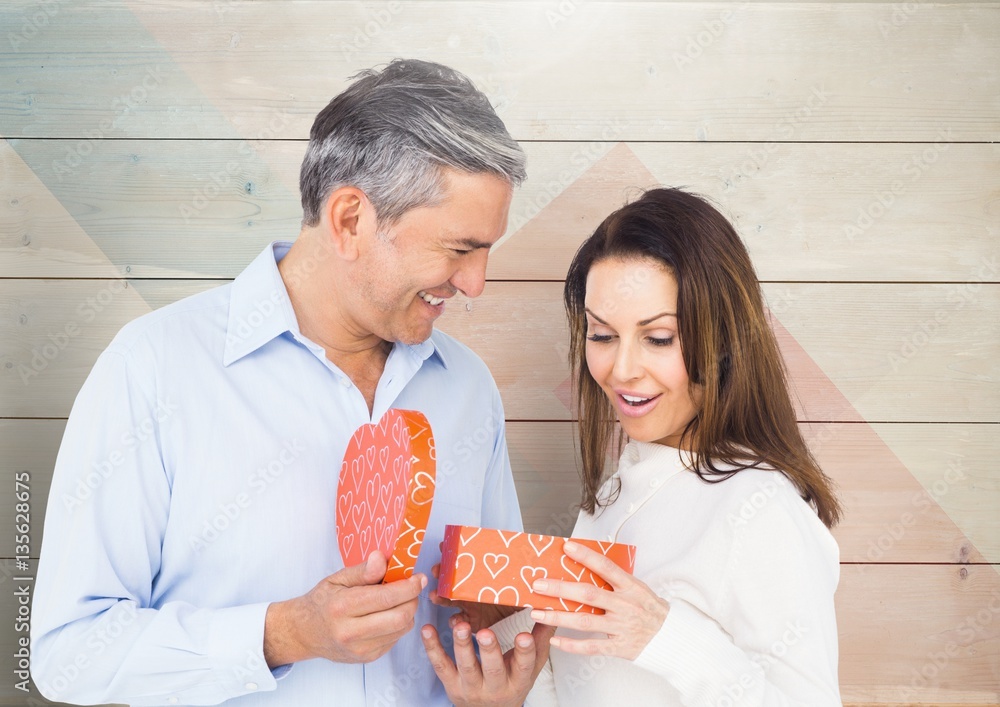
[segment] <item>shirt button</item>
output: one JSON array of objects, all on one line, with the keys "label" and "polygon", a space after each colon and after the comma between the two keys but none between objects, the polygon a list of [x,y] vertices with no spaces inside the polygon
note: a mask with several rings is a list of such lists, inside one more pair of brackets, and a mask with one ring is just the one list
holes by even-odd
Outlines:
[{"label": "shirt button", "polygon": [[254,691],[258,689],[258,684],[254,682],[248,682],[245,686],[246,690]]},{"label": "shirt button", "polygon": [[627,512],[630,514],[634,512],[635,510],[635,505],[634,503],[630,503],[627,508]]},{"label": "shirt button", "polygon": [[340,380],[341,385],[346,388],[350,388],[352,384],[349,378],[343,376]]},{"label": "shirt button", "polygon": [[610,534],[607,537],[607,541],[610,542],[614,542],[614,535]]}]

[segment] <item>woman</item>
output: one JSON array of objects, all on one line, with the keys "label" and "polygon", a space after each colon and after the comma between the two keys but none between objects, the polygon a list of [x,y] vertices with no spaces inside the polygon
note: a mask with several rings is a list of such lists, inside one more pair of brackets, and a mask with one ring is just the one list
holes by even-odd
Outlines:
[{"label": "woman", "polygon": [[[577,395],[583,483],[582,510],[572,535],[637,545],[634,578],[598,554],[569,542],[565,552],[608,579],[614,592],[586,584],[549,581],[535,585],[538,592],[603,608],[604,616],[532,610],[531,619],[557,628],[548,663],[528,697],[529,706],[552,705],[839,705],[834,595],[839,575],[839,550],[828,529],[838,521],[841,511],[830,484],[801,438],[789,396],[784,369],[749,255],[730,223],[703,199],[676,189],[655,189],[609,216],[577,252],[566,279],[565,302],[571,334],[570,355]],[[627,439],[616,473],[605,479],[605,456],[623,434]]]},{"label": "woman", "polygon": [[[565,285],[565,304],[570,326],[570,360],[576,385],[583,484],[582,509],[572,535],[636,545],[635,576],[627,574],[602,555],[567,541],[564,551],[609,581],[613,592],[585,583],[545,580],[534,583],[535,592],[601,607],[603,615],[531,610],[539,647],[548,635],[538,629],[557,626],[547,661],[527,698],[527,706],[684,705],[690,707],[840,705],[834,596],[839,576],[839,550],[829,530],[840,518],[840,504],[799,433],[781,361],[749,255],[730,223],[703,199],[676,189],[655,189],[609,216],[575,254]],[[492,641],[511,646],[530,612],[520,612],[477,634],[482,652],[484,678],[503,673]],[[456,655],[464,661],[464,673],[479,680],[468,643],[469,625],[480,626],[485,607],[464,604],[451,623],[457,627]],[[605,477],[606,454],[627,439],[615,474]],[[455,700],[462,679],[437,668]],[[457,699],[458,704],[483,704],[487,701]],[[518,646],[531,645],[522,634]]]}]

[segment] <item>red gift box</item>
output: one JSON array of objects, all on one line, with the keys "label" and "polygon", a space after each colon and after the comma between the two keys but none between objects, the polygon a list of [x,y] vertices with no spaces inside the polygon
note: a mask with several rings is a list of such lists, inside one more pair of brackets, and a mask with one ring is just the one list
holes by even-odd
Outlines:
[{"label": "red gift box", "polygon": [[[603,614],[603,610],[576,602],[537,594],[530,590],[534,581],[543,578],[592,583],[602,589],[612,589],[605,580],[565,554],[562,548],[566,538],[468,526],[447,525],[443,540],[441,565],[437,594],[447,599],[512,606]],[[634,568],[635,546],[625,544],[573,538],[574,542],[602,553],[631,575]]]},{"label": "red gift box", "polygon": [[389,562],[383,582],[387,583],[412,576],[432,507],[436,477],[436,455],[430,423],[422,413],[410,410],[389,409],[377,424],[362,424],[349,441],[340,470],[336,514],[338,543],[345,566],[360,564],[375,550],[380,550]]}]

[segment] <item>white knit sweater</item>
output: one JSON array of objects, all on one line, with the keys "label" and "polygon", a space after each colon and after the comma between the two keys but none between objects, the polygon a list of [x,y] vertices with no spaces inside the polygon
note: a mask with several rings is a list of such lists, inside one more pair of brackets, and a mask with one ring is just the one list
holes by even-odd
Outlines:
[{"label": "white knit sweater", "polygon": [[[684,705],[688,707],[824,707],[841,704],[838,685],[838,640],[833,597],[839,578],[839,548],[830,533],[784,475],[770,470],[747,469],[720,483],[707,483],[683,466],[682,452],[659,444],[630,442],[624,451],[617,473],[601,491],[607,493],[616,477],[622,484],[619,498],[592,516],[581,512],[572,536],[634,544],[637,548],[635,575],[670,603],[670,611],[660,631],[634,661],[602,656],[578,656],[552,648],[549,662],[528,697],[528,707]],[[518,630],[530,630],[530,618],[522,611],[494,627],[502,643],[510,642]],[[582,635],[560,628],[560,635]]]}]

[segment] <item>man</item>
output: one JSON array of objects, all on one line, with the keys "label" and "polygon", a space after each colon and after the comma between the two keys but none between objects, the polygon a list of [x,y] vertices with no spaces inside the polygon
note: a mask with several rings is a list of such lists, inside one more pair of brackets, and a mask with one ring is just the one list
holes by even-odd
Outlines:
[{"label": "man", "polygon": [[[446,522],[520,528],[520,517],[504,439],[504,416],[497,389],[483,363],[470,350],[432,327],[453,294],[480,295],[489,249],[505,232],[512,190],[524,177],[524,156],[482,94],[463,76],[441,65],[397,60],[379,73],[367,71],[317,116],[301,171],[304,224],[296,242],[271,244],[233,283],[165,307],[125,326],[98,361],[74,404],[55,468],[33,608],[33,679],[47,698],[66,702],[151,704],[323,705],[448,704],[414,625],[447,630],[447,611],[429,602],[427,580]],[[379,420],[390,407],[421,410],[431,422],[437,450],[438,490],[415,575],[383,586],[386,559],[376,552],[362,566],[342,567],[334,524],[340,461],[354,429]],[[522,635],[506,681],[487,685],[496,701],[515,701],[525,694],[545,651]],[[493,443],[473,448],[462,441],[484,430]],[[476,686],[464,681],[461,696],[477,699]],[[463,623],[462,650],[472,642]]]}]

